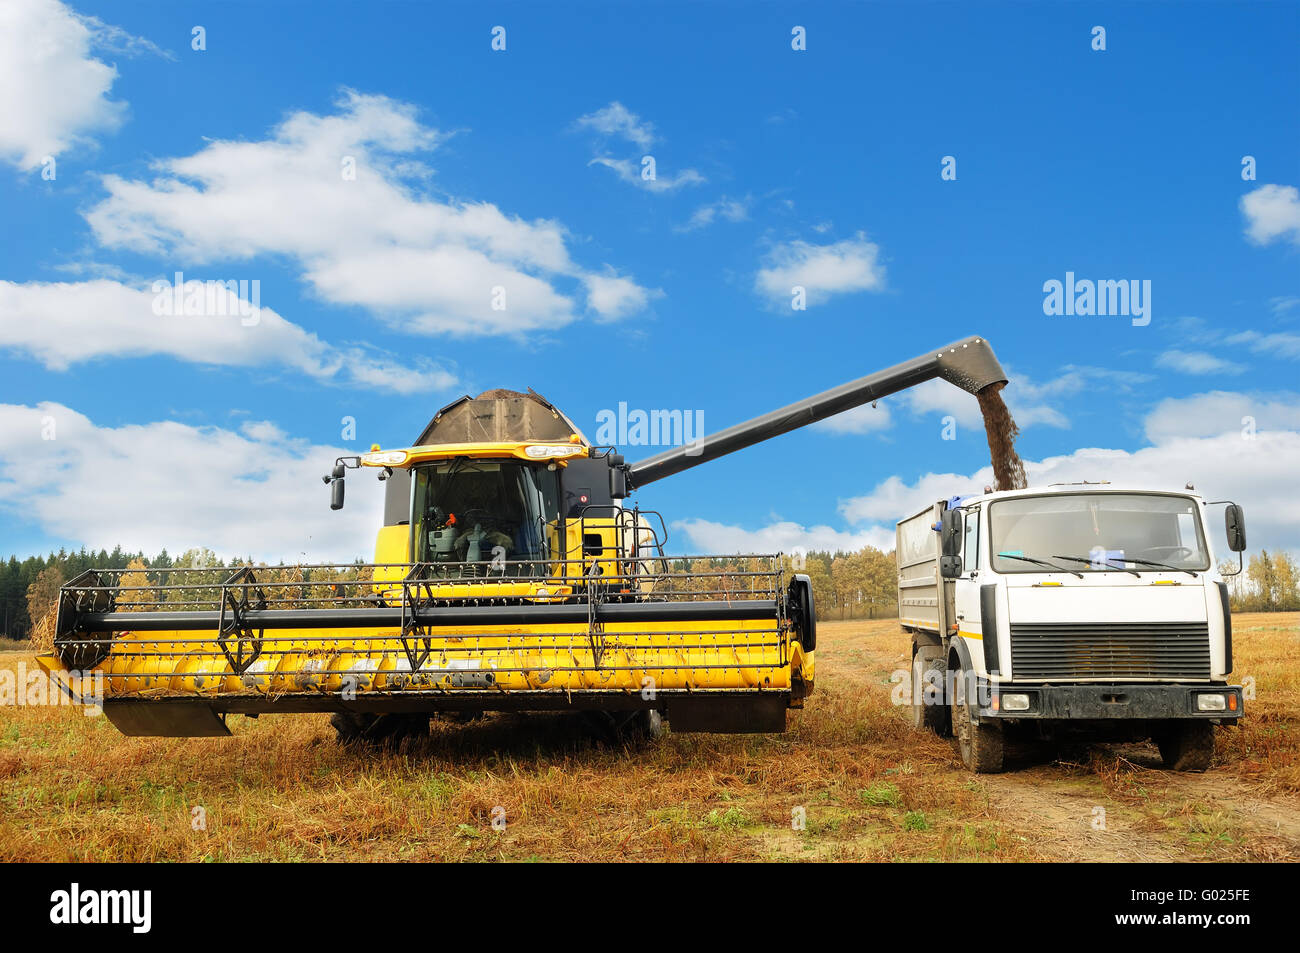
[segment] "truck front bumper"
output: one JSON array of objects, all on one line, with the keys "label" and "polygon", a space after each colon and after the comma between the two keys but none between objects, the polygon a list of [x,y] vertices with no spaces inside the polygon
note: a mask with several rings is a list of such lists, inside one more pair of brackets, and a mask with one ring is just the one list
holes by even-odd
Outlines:
[{"label": "truck front bumper", "polygon": [[1125,720],[1205,719],[1215,723],[1232,724],[1243,715],[1243,698],[1240,686],[1208,684],[1090,684],[1056,685],[1000,683],[981,683],[978,710],[980,719],[1073,720]]}]

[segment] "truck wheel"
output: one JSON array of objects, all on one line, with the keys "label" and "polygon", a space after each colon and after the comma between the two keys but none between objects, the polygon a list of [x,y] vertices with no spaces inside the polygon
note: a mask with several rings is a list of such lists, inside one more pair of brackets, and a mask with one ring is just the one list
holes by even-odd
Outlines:
[{"label": "truck wheel", "polygon": [[964,766],[978,774],[1001,772],[1003,768],[1004,746],[1002,726],[995,723],[972,723],[970,709],[963,690],[958,689],[958,696],[951,709],[954,735]]},{"label": "truck wheel", "polygon": [[1193,721],[1180,724],[1176,723],[1164,732],[1155,737],[1165,768],[1177,771],[1204,771],[1210,766],[1215,748],[1213,725],[1208,722]]},{"label": "truck wheel", "polygon": [[382,714],[350,712],[335,712],[329,721],[336,731],[337,741],[341,744],[365,744],[394,747],[405,737],[428,735],[429,716],[420,714]]},{"label": "truck wheel", "polygon": [[[913,727],[918,730],[930,730],[943,737],[950,733],[949,710],[943,696],[943,680],[946,670],[942,655],[928,657],[920,646],[914,648],[912,668],[912,691],[911,718]],[[928,685],[937,685],[940,696],[934,700],[934,689],[929,690],[933,703],[925,704],[926,690]]]}]

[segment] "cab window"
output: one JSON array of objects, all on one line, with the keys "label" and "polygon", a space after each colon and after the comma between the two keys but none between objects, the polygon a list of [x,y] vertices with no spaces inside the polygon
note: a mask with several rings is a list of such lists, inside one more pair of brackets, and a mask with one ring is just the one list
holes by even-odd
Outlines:
[{"label": "cab window", "polygon": [[963,554],[963,568],[966,573],[979,569],[979,536],[980,514],[979,509],[973,509],[965,512],[965,537]]}]

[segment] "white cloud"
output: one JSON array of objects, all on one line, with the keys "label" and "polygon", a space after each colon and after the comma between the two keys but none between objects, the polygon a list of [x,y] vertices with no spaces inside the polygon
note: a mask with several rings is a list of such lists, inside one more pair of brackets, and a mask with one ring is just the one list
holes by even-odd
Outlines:
[{"label": "white cloud", "polygon": [[588,129],[607,136],[616,136],[627,140],[643,150],[649,150],[655,141],[653,124],[644,120],[617,101],[613,101],[608,106],[579,118],[575,124],[580,128]]},{"label": "white cloud", "polygon": [[724,196],[716,201],[697,208],[686,224],[675,227],[677,232],[687,232],[704,228],[719,219],[734,223],[748,220],[752,197],[747,195],[742,199],[732,199]]},{"label": "white cloud", "polygon": [[[1025,461],[1030,486],[1104,479],[1118,485],[1179,491],[1189,481],[1208,499],[1233,499],[1247,508],[1252,549],[1270,547],[1300,548],[1300,499],[1295,492],[1295,474],[1300,468],[1300,433],[1293,431],[1259,432],[1253,440],[1244,440],[1239,428],[1232,432],[1201,438],[1170,438],[1158,445],[1134,451],[1088,448],[1036,462]],[[977,492],[993,480],[991,467],[984,467],[971,474],[926,474],[910,485],[893,476],[869,494],[842,502],[841,511],[851,523],[873,522],[892,523],[938,499]],[[1222,556],[1225,548],[1221,535],[1213,541]]]},{"label": "white cloud", "polygon": [[1158,444],[1172,439],[1211,437],[1224,434],[1241,434],[1245,428],[1263,431],[1300,430],[1300,394],[1259,395],[1236,392],[1214,391],[1182,398],[1169,398],[1158,403],[1144,421],[1147,439]]},{"label": "white cloud", "polygon": [[1160,354],[1155,361],[1158,366],[1189,374],[1238,374],[1245,371],[1245,366],[1202,351],[1191,352],[1174,349]]},{"label": "white cloud", "polygon": [[74,146],[92,143],[95,134],[115,131],[125,119],[127,104],[108,98],[117,73],[115,68],[92,56],[92,49],[102,37],[106,45],[120,47],[131,37],[123,31],[80,16],[56,0],[5,0],[0,5],[0,158],[24,170],[39,166],[47,155],[56,156]]},{"label": "white cloud", "polygon": [[756,279],[756,291],[775,301],[789,302],[794,286],[806,288],[808,305],[823,302],[835,294],[882,290],[885,279],[885,268],[879,261],[879,246],[867,240],[862,232],[854,238],[827,245],[815,245],[799,240],[775,246],[767,255]]},{"label": "white cloud", "polygon": [[[85,215],[101,245],[160,256],[176,255],[196,264],[246,260],[262,255],[284,256],[296,263],[314,292],[328,302],[365,308],[403,330],[429,334],[504,334],[564,326],[578,317],[572,293],[588,286],[591,275],[611,278],[607,265],[593,272],[571,261],[564,226],[549,220],[524,221],[484,202],[438,201],[416,190],[413,182],[430,174],[416,157],[439,146],[441,135],[419,123],[414,106],[346,90],[332,116],[295,112],[261,141],[213,141],[191,156],[156,162],[156,178],[146,181],[104,176],[108,196]],[[610,309],[610,295],[586,305],[605,319],[624,313],[630,297],[624,293]],[[355,161],[355,179],[344,176]]]},{"label": "white cloud", "polygon": [[1251,241],[1260,244],[1267,244],[1278,238],[1287,239],[1300,246],[1300,191],[1296,187],[1268,184],[1260,187],[1242,197],[1240,201],[1240,208],[1247,221],[1246,234]]},{"label": "white cloud", "polygon": [[624,182],[652,192],[661,193],[675,190],[684,186],[703,184],[706,180],[699,172],[691,168],[685,169],[674,175],[665,175],[660,172],[656,161],[654,178],[643,177],[643,167],[640,161],[629,159],[601,156],[592,159],[588,165],[599,165],[613,170],[618,176]]},{"label": "white cloud", "polygon": [[[1215,392],[1163,401],[1147,416],[1146,430],[1151,446],[1132,451],[1091,447],[1025,464],[1030,487],[1042,487],[1055,483],[1109,480],[1111,484],[1156,489],[1181,490],[1190,481],[1207,500],[1232,499],[1246,507],[1252,550],[1280,547],[1300,551],[1300,494],[1296,494],[1296,475],[1300,470],[1300,394],[1288,393],[1264,397],[1230,392]],[[815,549],[857,549],[869,544],[887,550],[893,547],[894,523],[941,499],[977,493],[995,480],[990,465],[968,473],[928,472],[909,482],[896,475],[883,480],[867,494],[840,500],[839,510],[851,528],[810,527],[784,520],[755,530],[694,519],[673,524],[687,533],[696,548],[712,553]],[[1212,525],[1212,541],[1222,558],[1228,556],[1219,525]],[[1256,420],[1253,437],[1241,420],[1248,415]]]},{"label": "white cloud", "polygon": [[[943,379],[927,381],[884,399],[873,410],[869,405],[853,409],[815,425],[817,429],[844,434],[863,434],[887,430],[892,424],[890,405],[902,408],[914,417],[932,418],[937,425],[946,417],[952,416],[960,427],[983,431],[983,420],[977,398]],[[1024,375],[1012,374],[1012,382],[1003,393],[1009,409],[1022,430],[1034,425],[1068,428],[1071,421],[1050,400],[1085,387],[1093,369],[1069,367],[1063,370],[1060,376],[1045,384],[1036,384]]]},{"label": "white cloud", "polygon": [[588,274],[583,279],[587,288],[588,305],[599,314],[602,319],[612,320],[644,310],[650,298],[660,296],[661,292],[650,292],[625,277],[610,275]]},{"label": "white cloud", "polygon": [[[46,533],[92,547],[179,551],[204,545],[226,556],[248,556],[269,561],[344,561],[372,557],[375,534],[382,523],[382,487],[370,471],[348,478],[348,501],[343,511],[328,510],[328,492],[320,480],[337,456],[357,452],[287,437],[271,423],[245,424],[240,433],[216,427],[195,427],[168,421],[104,428],[67,406],[48,402],[33,406],[0,404],[0,507],[39,524]],[[44,439],[52,420],[55,439]]]},{"label": "white cloud", "polygon": [[890,410],[887,404],[880,402],[874,407],[867,403],[828,418],[814,425],[814,428],[837,434],[853,434],[858,435],[888,430],[893,425]]},{"label": "white cloud", "polygon": [[1280,316],[1300,307],[1300,296],[1276,296],[1269,299],[1269,304],[1273,313]]},{"label": "white cloud", "polygon": [[873,546],[887,552],[894,548],[894,532],[879,527],[860,531],[839,530],[823,525],[807,527],[786,520],[754,530],[698,519],[673,522],[673,529],[683,533],[690,539],[691,551],[703,554],[744,554],[807,551],[857,551],[867,546]]},{"label": "white cloud", "polygon": [[[1069,454],[1024,463],[1030,487],[1057,483],[1107,480],[1116,485],[1179,490],[1191,481],[1208,499],[1232,498],[1257,515],[1251,523],[1252,546],[1300,548],[1300,497],[1295,492],[1295,475],[1300,469],[1300,395],[1288,394],[1265,398],[1230,392],[1216,392],[1162,401],[1146,418],[1146,435],[1153,445],[1133,451],[1084,447]],[[841,501],[840,511],[851,524],[891,524],[936,500],[976,492],[994,481],[991,467],[985,466],[969,474],[928,473],[908,484],[896,475],[882,482],[871,493]],[[1253,416],[1258,424],[1253,437],[1242,428],[1244,416]]]},{"label": "white cloud", "polygon": [[[333,346],[260,304],[243,298],[226,286],[214,289],[201,314],[157,314],[158,298],[172,299],[172,284],[163,281],[150,288],[135,288],[113,280],[103,279],[72,283],[16,283],[0,280],[0,347],[30,356],[54,371],[99,358],[165,356],[201,364],[250,367],[281,366],[323,381],[335,380],[404,393],[447,389],[457,384],[454,376],[427,360],[410,367],[379,351],[361,346]],[[187,281],[183,291],[187,296],[193,286]]]},{"label": "white cloud", "polygon": [[604,152],[592,158],[588,164],[605,167],[614,172],[621,181],[650,192],[665,193],[687,186],[698,185],[706,181],[703,175],[693,168],[685,168],[678,172],[665,174],[659,169],[658,157],[654,158],[654,178],[644,178],[642,160],[657,140],[653,125],[628,109],[619,102],[613,101],[607,106],[579,118],[575,123],[576,127],[602,136],[622,139],[636,146],[641,154],[633,158],[621,157]]},{"label": "white cloud", "polygon": [[1262,353],[1275,357],[1282,357],[1292,359],[1300,359],[1300,334],[1278,332],[1265,334],[1253,331],[1245,331],[1226,337],[1225,344],[1246,344],[1253,353]]}]

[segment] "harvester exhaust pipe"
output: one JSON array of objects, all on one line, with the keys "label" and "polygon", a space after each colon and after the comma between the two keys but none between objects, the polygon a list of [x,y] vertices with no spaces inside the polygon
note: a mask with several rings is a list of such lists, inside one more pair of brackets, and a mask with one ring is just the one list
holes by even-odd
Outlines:
[{"label": "harvester exhaust pipe", "polygon": [[637,488],[738,450],[935,378],[941,378],[975,395],[991,385],[1005,385],[1007,377],[987,341],[980,337],[971,337],[831,389],[743,423],[738,424],[682,447],[677,447],[631,465],[628,474],[630,488]]}]

